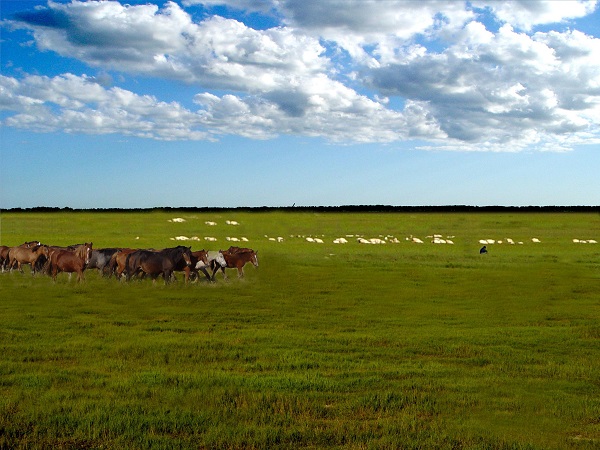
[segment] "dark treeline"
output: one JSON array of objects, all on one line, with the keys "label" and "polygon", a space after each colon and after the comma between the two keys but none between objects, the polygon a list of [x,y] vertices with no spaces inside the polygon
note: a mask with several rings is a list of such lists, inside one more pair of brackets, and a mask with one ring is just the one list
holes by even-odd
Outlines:
[{"label": "dark treeline", "polygon": [[345,205],[343,206],[299,206],[277,207],[266,206],[258,207],[165,207],[143,208],[92,208],[84,209],[65,207],[41,207],[0,209],[0,212],[151,212],[155,211],[204,212],[221,212],[228,211],[261,212],[283,211],[292,212],[347,212],[351,213],[360,212],[405,212],[412,213],[425,212],[429,213],[472,212],[594,212],[600,212],[600,206],[480,206],[458,205],[432,206],[403,206],[381,205]]}]

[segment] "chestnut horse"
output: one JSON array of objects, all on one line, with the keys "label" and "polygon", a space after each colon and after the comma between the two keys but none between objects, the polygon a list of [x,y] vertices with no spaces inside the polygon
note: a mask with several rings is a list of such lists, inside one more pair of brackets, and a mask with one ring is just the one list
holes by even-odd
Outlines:
[{"label": "chestnut horse", "polygon": [[122,275],[126,268],[126,259],[129,254],[134,252],[139,249],[126,248],[122,248],[113,254],[108,265],[108,273],[109,279],[114,272],[116,279],[120,279]]},{"label": "chestnut horse", "polygon": [[243,278],[244,276],[243,268],[246,263],[250,262],[256,267],[258,267],[258,263],[257,252],[251,249],[235,247],[231,247],[226,251],[221,251],[222,254],[227,264],[226,266],[213,265],[213,270],[212,279],[214,280],[216,272],[220,269],[222,271],[224,279],[227,279],[225,268],[235,268],[238,272],[238,278]]},{"label": "chestnut horse", "polygon": [[83,272],[91,257],[93,243],[86,243],[74,246],[74,250],[60,249],[55,249],[51,251],[49,259],[50,261],[50,270],[53,280],[56,280],[57,272],[78,273],[78,282],[84,280]]},{"label": "chestnut horse", "polygon": [[140,273],[149,274],[154,282],[158,276],[162,274],[165,283],[168,283],[175,268],[186,266],[191,266],[191,247],[177,246],[179,247],[164,249],[160,251],[140,250],[135,251],[127,255],[126,266],[127,280],[129,281],[132,276]]}]

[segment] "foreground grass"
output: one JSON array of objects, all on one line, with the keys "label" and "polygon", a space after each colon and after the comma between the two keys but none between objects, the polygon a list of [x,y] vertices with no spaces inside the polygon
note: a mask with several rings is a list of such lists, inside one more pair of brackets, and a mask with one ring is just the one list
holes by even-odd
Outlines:
[{"label": "foreground grass", "polygon": [[[260,268],[247,267],[245,280],[190,285],[137,282],[123,285],[90,272],[80,286],[63,276],[54,284],[47,278],[13,273],[0,275],[0,395],[0,448],[402,448],[597,448],[600,444],[600,298],[597,293],[600,276],[600,249],[573,245],[571,237],[597,237],[598,215],[379,215],[243,214],[240,230],[259,251]],[[134,244],[125,235],[112,235],[115,222],[151,246],[167,246],[170,236],[195,233],[190,220],[177,229],[160,214],[106,215],[3,215],[3,243],[8,236],[16,243],[32,237],[56,243],[63,221],[71,224],[67,243],[94,239],[101,246]],[[361,233],[405,235],[438,231],[458,236],[454,246],[413,245],[359,246],[312,245],[288,235]],[[483,237],[527,239],[536,235],[543,245],[495,246],[489,255],[480,258],[476,239]],[[264,239],[264,234],[286,236],[281,245]]]}]

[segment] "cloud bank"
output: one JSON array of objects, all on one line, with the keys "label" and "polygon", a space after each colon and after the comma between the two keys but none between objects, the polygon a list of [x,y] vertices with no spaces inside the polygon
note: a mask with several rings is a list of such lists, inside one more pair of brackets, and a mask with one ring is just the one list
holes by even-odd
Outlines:
[{"label": "cloud bank", "polygon": [[[344,143],[369,142],[390,143],[415,140],[421,148],[471,151],[568,150],[579,144],[599,142],[600,132],[600,40],[575,29],[552,28],[548,25],[567,23],[595,12],[596,1],[478,1],[474,2],[333,0],[328,1],[280,0],[270,2],[250,0],[187,0],[182,3],[130,5],[112,1],[49,3],[45,7],[19,13],[3,24],[8,31],[26,30],[38,50],[83,62],[90,71],[143,77],[193,87],[198,92],[186,103],[139,93],[115,86],[105,87],[98,76],[70,73],[50,77],[37,74],[0,77],[0,109],[4,110],[2,125],[41,132],[58,131],[93,134],[116,133],[160,140],[214,140],[225,135],[238,135],[253,139],[267,139],[282,135],[311,136]],[[263,29],[252,27],[249,12],[279,21],[279,26]],[[226,18],[213,13],[215,5],[239,12]],[[199,19],[191,12],[200,8],[204,15]]]}]

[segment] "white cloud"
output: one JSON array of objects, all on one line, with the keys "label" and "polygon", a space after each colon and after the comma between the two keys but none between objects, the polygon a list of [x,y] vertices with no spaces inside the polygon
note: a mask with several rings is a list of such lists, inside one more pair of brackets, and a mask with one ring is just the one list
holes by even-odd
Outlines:
[{"label": "white cloud", "polygon": [[178,80],[211,88],[222,88],[243,91],[266,91],[279,88],[297,76],[326,70],[329,61],[320,55],[325,51],[317,39],[302,35],[295,35],[289,28],[276,28],[263,31],[251,29],[238,21],[215,16],[195,24],[188,13],[171,1],[161,10],[155,5],[122,5],[115,1],[97,2],[74,2],[66,4],[50,3],[48,8],[22,16],[15,26],[33,29],[38,47],[42,50],[52,50],[62,55],[76,58],[96,67]]},{"label": "white cloud", "polygon": [[591,13],[596,9],[597,0],[550,0],[540,1],[522,0],[500,1],[487,1],[474,1],[472,6],[485,8],[489,8],[498,20],[507,23],[524,30],[529,30],[537,25],[553,23],[558,23],[572,19],[583,17]]},{"label": "white cloud", "polygon": [[591,132],[597,134],[600,67],[592,61],[599,57],[600,40],[578,33],[537,33],[533,36],[515,32],[509,25],[504,25],[493,38],[478,26],[466,27],[463,39],[441,53],[428,53],[416,60],[410,59],[405,63],[398,62],[367,73],[375,87],[390,96],[399,96],[424,102],[450,138],[474,144],[486,142],[522,148],[535,143],[553,140],[555,135]]},{"label": "white cloud", "polygon": [[[109,70],[183,82],[199,87],[194,100],[201,110],[192,111],[180,105],[115,87],[109,89],[90,77],[67,74],[55,78],[26,76],[21,79],[1,77],[0,106],[14,114],[5,114],[4,125],[34,129],[92,133],[120,133],[159,139],[212,139],[226,133],[264,140],[282,134],[317,136],[338,142],[393,142],[408,139],[426,140],[449,149],[512,150],[531,147],[565,149],[569,142],[593,142],[599,138],[600,108],[600,40],[577,31],[529,33],[535,25],[562,22],[591,13],[597,2],[480,1],[476,2],[341,0],[316,1],[296,0],[184,0],[183,6],[220,4],[261,13],[272,13],[283,21],[279,27],[259,31],[237,20],[211,15],[198,22],[177,3],[167,2],[162,10],[153,4],[130,6],[113,1],[57,3],[49,2],[47,7],[16,16],[14,27],[32,30],[37,48],[77,59],[97,68],[105,79]],[[494,33],[485,26],[482,17],[491,15],[503,25]],[[214,94],[216,88],[231,92]]]},{"label": "white cloud", "polygon": [[40,76],[28,76],[20,81],[10,77],[0,76],[0,109],[16,112],[4,121],[5,125],[20,128],[24,128],[39,132],[62,131],[73,133],[104,134],[113,133],[164,140],[189,139],[195,140],[211,138],[209,134],[200,129],[201,123],[198,116],[175,103],[161,102],[150,96],[143,96],[118,88],[105,89],[89,77],[67,74],[51,78]]}]

